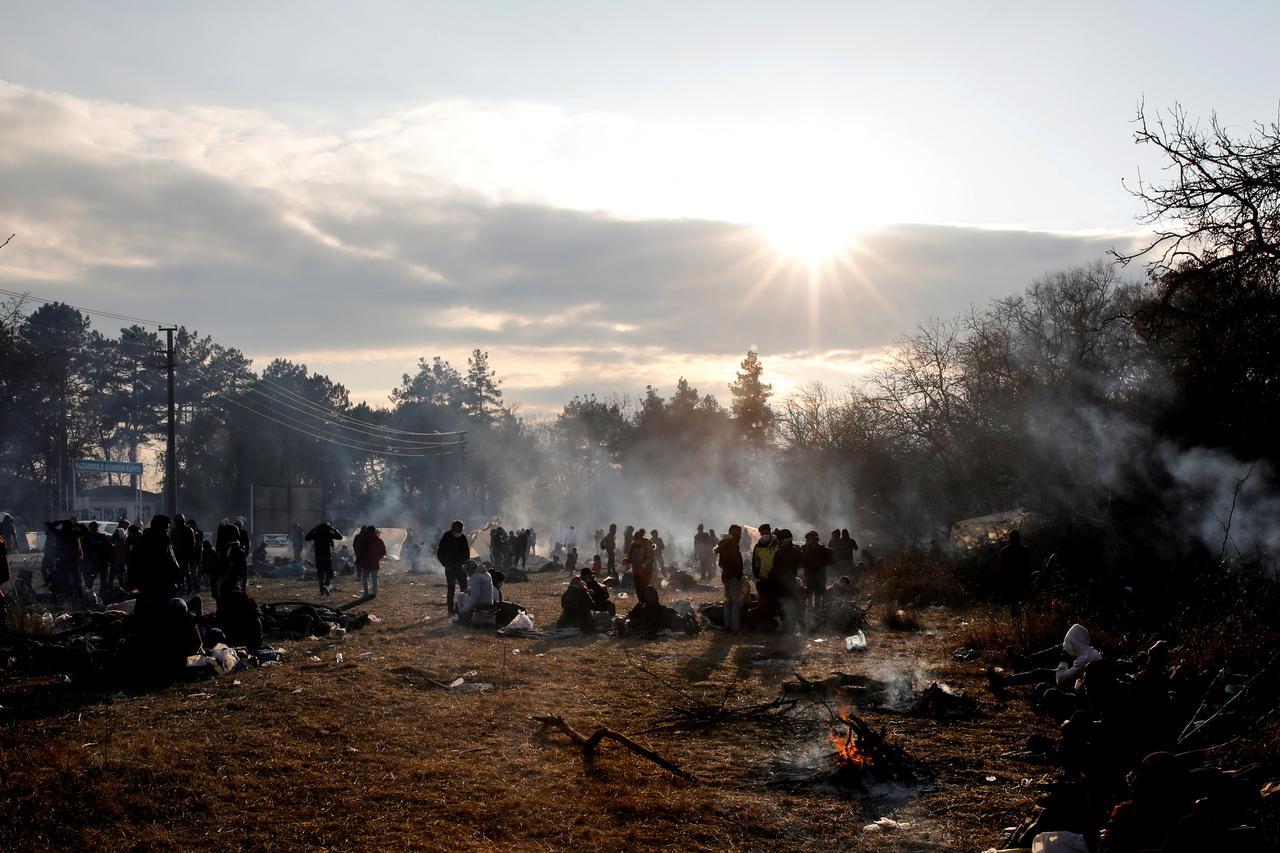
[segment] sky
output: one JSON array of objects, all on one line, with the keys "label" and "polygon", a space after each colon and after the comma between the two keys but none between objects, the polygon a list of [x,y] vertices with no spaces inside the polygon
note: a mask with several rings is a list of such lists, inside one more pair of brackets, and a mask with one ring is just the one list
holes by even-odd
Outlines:
[{"label": "sky", "polygon": [[1141,238],[1140,208],[1122,183],[1159,175],[1160,163],[1132,142],[1137,105],[1218,116],[1233,129],[1278,116],[1280,76],[1271,41],[1280,28],[1280,5],[1232,4],[1230,38],[1211,37],[1199,3],[730,3],[7,3],[0,35],[0,230],[18,235],[0,254],[0,288],[193,327],[252,356],[259,368],[278,355],[307,363],[377,405],[421,357],[444,356],[459,365],[474,346],[488,351],[509,399],[530,415],[553,411],[575,394],[670,390],[680,375],[720,398],[747,348],[758,348],[779,392],[814,379],[839,386],[865,375],[894,341],[931,317],[948,317],[1021,290],[1043,274],[1092,261]]}]

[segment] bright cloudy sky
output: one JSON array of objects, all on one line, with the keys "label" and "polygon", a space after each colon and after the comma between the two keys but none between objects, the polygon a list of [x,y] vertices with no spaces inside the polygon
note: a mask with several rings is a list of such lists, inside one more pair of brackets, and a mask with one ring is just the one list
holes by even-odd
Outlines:
[{"label": "bright cloudy sky", "polygon": [[133,3],[7,2],[0,30],[0,230],[19,235],[0,254],[0,288],[189,325],[264,362],[277,354],[304,361],[377,404],[421,356],[444,355],[459,364],[474,345],[489,350],[510,398],[529,411],[548,411],[576,393],[669,389],[680,374],[719,396],[746,348],[758,347],[781,389],[814,377],[838,383],[865,370],[883,348],[929,316],[948,316],[1018,290],[1043,273],[1092,260],[1133,238],[1137,207],[1120,182],[1159,168],[1130,138],[1137,103],[1218,114],[1231,127],[1277,117],[1280,69],[1273,57],[1280,5],[1235,3],[1228,18],[1191,3],[737,3]]}]

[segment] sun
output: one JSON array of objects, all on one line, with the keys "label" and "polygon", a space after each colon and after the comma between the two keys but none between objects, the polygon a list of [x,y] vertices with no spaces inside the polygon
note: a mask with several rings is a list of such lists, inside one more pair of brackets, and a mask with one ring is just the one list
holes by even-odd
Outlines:
[{"label": "sun", "polygon": [[777,253],[788,260],[811,266],[820,266],[848,250],[855,242],[861,226],[849,213],[826,205],[809,204],[760,222],[759,229]]}]

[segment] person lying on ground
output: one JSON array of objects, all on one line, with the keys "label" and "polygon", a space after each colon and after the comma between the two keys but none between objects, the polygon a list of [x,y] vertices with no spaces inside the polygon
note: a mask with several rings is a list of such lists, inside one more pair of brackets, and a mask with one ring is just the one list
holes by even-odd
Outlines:
[{"label": "person lying on ground", "polygon": [[1077,622],[1071,626],[1063,640],[1061,659],[1055,668],[1037,668],[1009,675],[999,675],[992,666],[988,668],[988,678],[993,689],[999,690],[1009,686],[1047,682],[1061,689],[1076,690],[1078,680],[1083,673],[1086,665],[1092,661],[1101,659],[1102,655],[1091,645],[1089,631]]}]

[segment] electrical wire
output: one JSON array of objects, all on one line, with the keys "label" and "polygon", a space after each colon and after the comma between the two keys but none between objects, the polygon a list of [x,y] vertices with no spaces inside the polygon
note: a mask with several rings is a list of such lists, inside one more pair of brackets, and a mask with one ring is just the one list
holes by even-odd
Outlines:
[{"label": "electrical wire", "polygon": [[22,293],[0,288],[0,294],[23,300],[28,300],[48,305],[57,304],[63,304],[78,311],[88,314],[96,315],[139,324],[161,327],[173,324],[126,315],[118,313],[88,308],[67,303],[61,300],[51,300],[35,297],[27,293]]},{"label": "electrical wire", "polygon": [[[365,434],[387,442],[397,442],[408,448],[423,448],[450,444],[450,442],[426,441],[404,438],[394,435],[387,435],[371,430],[342,423],[334,417],[337,413],[331,410],[312,411],[293,404],[287,400],[277,399],[256,386],[256,382],[239,389],[257,395],[269,403],[287,408],[303,416],[312,418],[332,428]],[[448,435],[458,435],[466,433],[451,433]],[[354,439],[363,441],[368,439]]]},{"label": "electrical wire", "polygon": [[345,421],[362,426],[376,429],[382,432],[413,436],[428,437],[455,435],[465,435],[467,431],[419,432],[408,431],[374,424],[330,410],[312,401],[276,382],[260,377],[258,381],[275,389],[279,392],[296,399],[301,403],[319,409],[332,416]]},{"label": "electrical wire", "polygon": [[190,379],[210,393],[236,406],[265,419],[315,439],[356,451],[378,455],[419,458],[451,454],[458,451],[443,449],[454,446],[465,446],[466,440],[461,440],[439,445],[429,449],[424,448],[416,452],[406,452],[401,450],[379,447],[368,447],[350,443],[328,434],[316,433],[258,410],[217,390],[198,380]]}]

